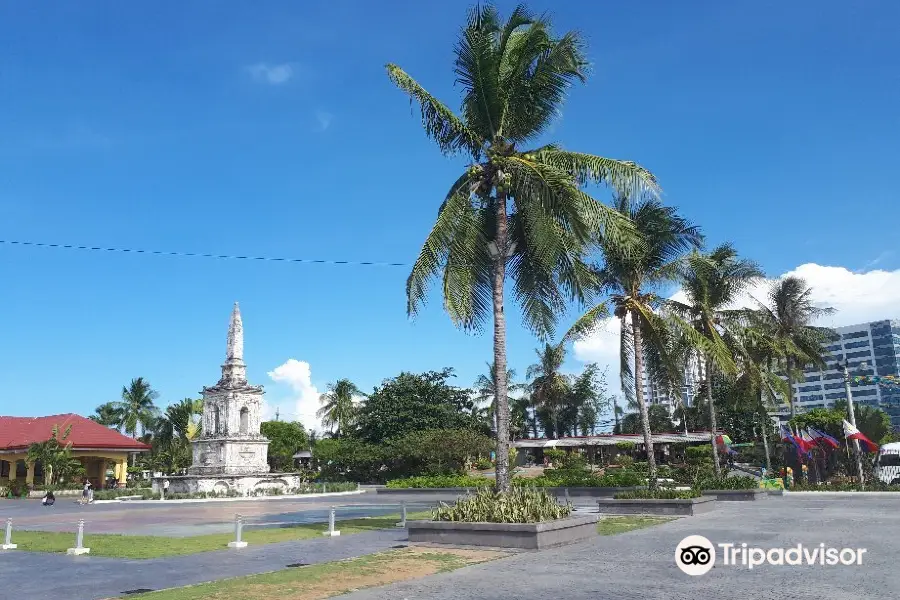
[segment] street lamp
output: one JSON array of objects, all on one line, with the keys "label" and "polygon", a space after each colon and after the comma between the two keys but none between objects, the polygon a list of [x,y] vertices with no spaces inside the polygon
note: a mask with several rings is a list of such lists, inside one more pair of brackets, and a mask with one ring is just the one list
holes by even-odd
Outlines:
[{"label": "street lamp", "polygon": [[[849,362],[844,354],[843,360],[836,361],[836,367],[842,370],[843,374],[846,394],[848,405],[848,412],[851,425],[856,426],[855,414],[851,388],[849,369]],[[854,448],[856,459],[857,472],[861,488],[864,484],[860,447],[858,440],[854,439]],[[867,363],[864,362],[859,365],[862,369],[867,369]]]}]

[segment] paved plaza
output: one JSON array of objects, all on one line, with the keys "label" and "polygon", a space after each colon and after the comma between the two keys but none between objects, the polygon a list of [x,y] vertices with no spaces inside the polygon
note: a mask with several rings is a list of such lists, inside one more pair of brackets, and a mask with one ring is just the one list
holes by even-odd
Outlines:
[{"label": "paved plaza", "polygon": [[[446,600],[562,597],[571,600],[714,600],[720,598],[815,600],[843,597],[886,600],[900,595],[900,574],[895,566],[900,544],[900,497],[832,497],[789,496],[752,503],[720,503],[716,511],[616,536],[602,537],[577,545],[533,553],[529,552],[444,574],[346,595],[347,600],[414,598]],[[157,589],[285,568],[294,563],[314,564],[381,551],[406,542],[404,530],[386,530],[333,538],[290,542],[162,559],[128,560],[98,557],[73,557],[16,551],[0,554],[8,584],[0,589],[0,599],[69,597],[87,600],[116,596],[133,589]],[[868,549],[862,566],[762,566],[754,570],[718,565],[706,575],[691,578],[679,571],[674,562],[674,547],[687,535],[703,535],[714,543],[735,542],[763,548],[805,546],[859,547]],[[329,505],[321,500],[224,503],[77,507],[62,505],[56,516],[64,515],[69,520],[94,512],[122,524],[130,520],[145,534],[154,526],[165,529],[164,520],[182,523],[201,518],[211,521],[228,517],[240,504],[242,513],[264,518],[311,518]],[[0,508],[6,517],[14,505],[20,520],[40,517],[42,507],[30,503],[2,502]],[[368,494],[343,500],[363,512],[378,497]]]}]

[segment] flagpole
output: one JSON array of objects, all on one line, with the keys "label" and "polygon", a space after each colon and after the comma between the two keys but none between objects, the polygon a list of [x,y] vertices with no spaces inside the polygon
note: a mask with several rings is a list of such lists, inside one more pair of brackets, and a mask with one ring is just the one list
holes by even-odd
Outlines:
[{"label": "flagpole", "polygon": [[[843,361],[838,361],[838,366],[842,369],[843,373],[848,406],[849,417],[851,425],[856,426],[854,406],[852,397],[850,377],[848,366],[848,362],[845,355]],[[864,481],[859,440],[854,439],[854,450],[856,457],[857,473],[861,489],[864,485]]]}]

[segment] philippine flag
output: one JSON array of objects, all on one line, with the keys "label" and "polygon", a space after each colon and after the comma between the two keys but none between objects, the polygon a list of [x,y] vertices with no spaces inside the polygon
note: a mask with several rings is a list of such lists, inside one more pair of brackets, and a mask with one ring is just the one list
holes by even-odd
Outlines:
[{"label": "philippine flag", "polygon": [[830,447],[834,449],[839,448],[840,444],[836,439],[825,433],[814,428],[808,428],[807,430],[813,439]]},{"label": "philippine flag", "polygon": [[879,446],[870,440],[855,427],[847,421],[843,420],[843,429],[846,438],[856,440],[863,446],[867,452],[875,452],[878,450]]}]

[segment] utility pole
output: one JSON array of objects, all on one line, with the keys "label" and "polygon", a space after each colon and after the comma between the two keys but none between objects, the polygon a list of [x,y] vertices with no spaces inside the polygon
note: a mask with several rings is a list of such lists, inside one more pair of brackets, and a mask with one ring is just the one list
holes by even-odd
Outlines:
[{"label": "utility pole", "polygon": [[276,423],[278,421],[280,421],[280,409],[276,407],[275,419]]},{"label": "utility pole", "polygon": [[[849,419],[852,426],[856,427],[854,407],[852,395],[848,361],[845,354],[843,360],[837,361],[837,366],[842,369],[848,406]],[[864,481],[860,448],[859,441],[854,438],[854,447],[858,477],[861,488],[864,484]],[[865,369],[866,362],[860,365]]]}]

